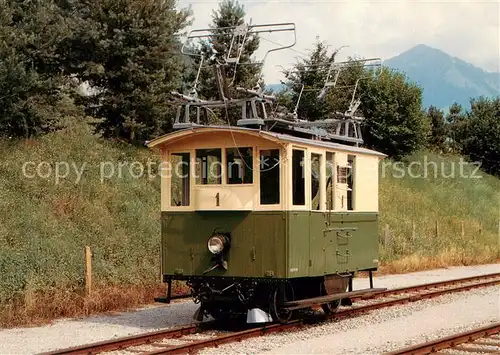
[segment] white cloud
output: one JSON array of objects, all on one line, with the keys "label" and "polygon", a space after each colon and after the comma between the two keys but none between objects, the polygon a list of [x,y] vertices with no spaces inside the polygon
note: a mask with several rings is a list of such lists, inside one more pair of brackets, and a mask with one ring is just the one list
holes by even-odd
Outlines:
[{"label": "white cloud", "polygon": [[[294,49],[305,53],[311,46],[317,36],[335,48],[345,45],[350,46],[341,51],[340,60],[352,54],[367,58],[374,57],[388,59],[421,43],[437,48],[487,70],[500,72],[500,3],[496,1],[368,1],[250,1],[240,0],[247,12],[247,20],[252,18],[252,23],[296,22],[297,30],[297,43]],[[288,68],[298,54],[291,49],[271,54],[264,70],[265,78],[268,83],[278,82],[280,77],[278,64]],[[185,7],[191,3],[195,18],[193,27],[207,27],[211,19],[212,10],[218,7],[218,1],[193,1],[179,0],[179,7]],[[287,39],[284,34],[276,35],[269,37],[284,43]]]}]

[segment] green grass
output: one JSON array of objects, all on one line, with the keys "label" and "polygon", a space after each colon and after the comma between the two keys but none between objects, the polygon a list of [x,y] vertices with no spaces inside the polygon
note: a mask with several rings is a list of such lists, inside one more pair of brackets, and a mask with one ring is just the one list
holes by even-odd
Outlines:
[{"label": "green grass", "polygon": [[[140,162],[146,166],[148,159],[153,160],[158,158],[146,149],[137,149],[107,142],[92,135],[89,126],[72,122],[66,130],[34,140],[16,142],[0,141],[0,247],[0,269],[2,273],[0,280],[0,303],[4,303],[29,291],[60,289],[73,289],[82,286],[84,275],[84,246],[92,246],[94,279],[109,284],[147,284],[159,279],[160,197],[159,182],[146,177],[138,179],[133,178],[127,169],[123,169],[122,179],[116,176],[101,183],[99,163],[109,161],[116,165],[120,162]],[[53,164],[64,161],[81,167],[83,162],[87,162],[80,183],[76,184],[77,173],[73,172],[57,184],[53,175],[49,179],[24,177],[22,167],[25,162],[48,162]],[[27,171],[32,174],[34,169]]]},{"label": "green grass", "polygon": [[[381,169],[382,175],[380,190],[380,221],[381,259],[386,264],[392,264],[392,270],[399,271],[429,267],[453,264],[463,264],[491,262],[499,259],[500,180],[484,173],[471,164],[466,164],[462,157],[454,156],[442,156],[428,152],[422,152],[407,158],[404,169],[400,166],[394,167],[394,163],[390,161],[382,163]],[[413,161],[412,178],[408,173],[408,166]],[[452,171],[455,165],[455,177],[450,177]],[[389,233],[386,241],[386,224],[389,228]],[[423,169],[427,161],[427,177]],[[460,163],[463,167],[460,174]]]},{"label": "green grass", "polygon": [[[158,164],[159,157],[149,150],[105,141],[93,135],[89,126],[81,122],[69,121],[67,129],[33,140],[14,141],[6,139],[0,140],[0,324],[9,325],[30,322],[34,319],[83,314],[136,304],[151,298],[151,293],[159,291],[160,194],[159,179],[146,176],[138,179],[132,176],[128,168],[123,168],[121,178],[116,171],[112,178],[101,181],[100,166],[101,162],[112,162],[116,170],[119,163],[139,162],[146,168],[149,162]],[[500,207],[500,180],[483,174],[481,179],[454,178],[400,179],[393,176],[395,169],[387,168],[381,183],[380,205],[381,213],[381,241],[385,241],[383,227],[388,224],[391,230],[387,245],[381,244],[381,259],[385,268],[392,271],[402,271],[441,265],[489,262],[498,260],[498,223]],[[80,167],[86,162],[80,183],[75,183],[77,175],[74,171],[57,183],[53,174],[49,179],[24,177],[22,171],[23,164],[27,162],[56,164],[64,161]],[[93,280],[97,297],[108,298],[107,303],[94,299],[89,302],[82,300],[84,277],[84,248],[88,244],[93,250]],[[447,163],[458,161],[459,157],[444,157],[428,154],[430,160]],[[411,161],[423,159],[424,153],[410,157]],[[435,221],[439,222],[439,238],[435,237]],[[460,224],[463,220],[465,227],[465,236],[461,237]],[[416,224],[415,238],[412,238],[412,223]],[[114,297],[112,302],[107,291],[112,289]],[[127,296],[119,297],[122,289]]]}]

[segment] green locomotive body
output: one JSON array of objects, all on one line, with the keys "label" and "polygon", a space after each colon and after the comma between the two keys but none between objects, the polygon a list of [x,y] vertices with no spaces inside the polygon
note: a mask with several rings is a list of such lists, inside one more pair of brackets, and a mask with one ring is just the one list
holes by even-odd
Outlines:
[{"label": "green locomotive body", "polygon": [[378,263],[378,164],[385,155],[368,149],[274,132],[248,128],[204,126],[181,130],[151,141],[148,145],[159,149],[165,164],[162,176],[162,237],[161,266],[164,281],[171,284],[172,280],[185,280],[192,290],[193,298],[202,304],[196,318],[201,320],[205,314],[221,319],[243,316],[250,322],[290,319],[293,310],[303,307],[292,302],[327,296],[333,296],[322,304],[324,311],[333,312],[340,303],[335,294],[345,293],[355,271],[376,270]]},{"label": "green locomotive body", "polygon": [[231,248],[226,258],[228,269],[214,269],[209,276],[252,278],[276,278],[321,277],[325,275],[344,273],[361,270],[377,269],[378,259],[378,213],[364,212],[280,211],[222,211],[162,212],[162,269],[165,276],[177,278],[200,275],[213,265],[211,253],[207,252],[207,236],[217,229],[231,234]]}]

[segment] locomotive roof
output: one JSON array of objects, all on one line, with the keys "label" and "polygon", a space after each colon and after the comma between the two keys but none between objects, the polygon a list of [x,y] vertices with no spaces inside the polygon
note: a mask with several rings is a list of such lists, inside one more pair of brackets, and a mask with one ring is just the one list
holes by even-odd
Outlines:
[{"label": "locomotive roof", "polygon": [[381,157],[386,157],[387,155],[370,149],[346,145],[338,143],[327,141],[316,140],[299,137],[281,133],[250,128],[230,126],[208,126],[192,127],[169,133],[154,139],[145,143],[150,148],[162,145],[166,143],[170,143],[193,134],[208,132],[230,132],[256,135],[262,138],[277,141],[304,144],[317,147],[339,150],[355,153],[378,156]]}]

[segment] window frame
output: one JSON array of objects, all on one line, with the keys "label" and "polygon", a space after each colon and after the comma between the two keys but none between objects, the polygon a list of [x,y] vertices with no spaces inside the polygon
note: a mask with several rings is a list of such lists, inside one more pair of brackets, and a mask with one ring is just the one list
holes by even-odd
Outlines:
[{"label": "window frame", "polygon": [[[324,167],[325,175],[325,189],[324,187],[325,195],[325,211],[332,212],[336,211],[336,207],[335,203],[336,195],[337,175],[336,170],[337,163],[336,162],[336,151],[325,151],[325,169]],[[331,184],[331,205],[328,204],[327,196],[328,196],[327,186],[328,178],[328,167],[329,161],[331,164],[331,177],[332,175]],[[328,160],[328,155],[331,154],[331,161]]]},{"label": "window frame", "polygon": [[[356,175],[357,155],[353,154],[348,154],[347,159],[350,172],[351,185],[353,186],[349,187],[349,176],[348,174],[347,181],[347,211],[356,211],[356,182],[357,178]],[[349,193],[350,191],[351,199],[351,207],[349,210]]]},{"label": "window frame", "polygon": [[161,181],[162,187],[162,191],[165,191],[164,197],[162,197],[162,211],[174,210],[179,211],[189,211],[193,210],[194,205],[193,200],[193,194],[195,181],[194,174],[195,172],[193,162],[195,151],[194,149],[177,149],[175,150],[170,150],[166,151],[164,155],[161,156],[166,159],[162,159],[162,164],[166,161],[169,165],[172,161],[172,155],[185,153],[189,153],[190,159],[190,167],[189,171],[190,175],[189,180],[190,189],[189,194],[189,204],[185,206],[176,206],[171,204],[172,200],[172,174],[175,169],[170,165],[170,171],[165,178],[160,174]]},{"label": "window frame", "polygon": [[[226,166],[225,168],[226,162],[225,154],[226,148],[224,147],[216,147],[212,148],[194,148],[194,155],[192,160],[192,164],[194,173],[193,174],[194,176],[195,186],[212,186],[210,187],[219,186],[223,186],[225,182],[225,176],[227,176],[226,171]],[[221,168],[220,166],[220,183],[207,183],[205,184],[197,182],[196,170],[197,166],[197,161],[198,159],[197,152],[202,150],[208,151],[213,150],[220,150],[221,154],[220,159]],[[210,170],[207,162],[207,180],[208,178],[208,171]],[[201,168],[201,173],[203,173],[203,168]]]},{"label": "window frame", "polygon": [[[310,169],[308,155],[308,150],[292,146],[290,158],[291,166],[291,173],[290,177],[291,187],[291,205],[303,209],[305,208],[310,209],[310,198],[308,193],[310,182],[306,181],[310,179]],[[303,197],[304,201],[303,204],[295,204],[294,197],[294,173],[295,169],[294,162],[294,151],[302,152],[303,161],[302,161],[303,187]]]},{"label": "window frame", "polygon": [[[326,193],[325,182],[326,184],[325,176],[326,170],[324,169],[324,165],[325,151],[320,153],[316,151],[309,151],[309,170],[310,181],[308,187],[310,191],[309,196],[310,210],[313,212],[318,212],[325,211],[325,201]],[[318,171],[319,175],[318,180],[318,188],[317,192],[318,196],[318,208],[314,210],[312,205],[314,197],[312,188],[313,162],[313,156],[317,156],[318,160]]]},{"label": "window frame", "polygon": [[[254,168],[254,180],[256,201],[255,206],[260,210],[272,210],[281,209],[285,198],[283,192],[284,174],[286,170],[283,164],[283,149],[278,147],[273,148],[265,147],[261,147],[257,146],[254,151],[255,153]],[[279,172],[278,192],[279,194],[278,203],[274,204],[261,204],[261,180],[260,159],[262,151],[269,151],[272,150],[278,150]]]},{"label": "window frame", "polygon": [[[246,186],[255,185],[255,153],[256,147],[252,146],[246,146],[242,147],[228,147],[222,148],[224,153],[225,159],[225,173],[223,176],[223,180],[224,184],[232,187],[235,186]],[[233,183],[229,183],[229,169],[228,162],[227,158],[228,150],[236,150],[240,153],[240,149],[251,149],[251,160],[250,164],[252,169],[251,176],[252,181],[250,182]],[[248,163],[244,162],[244,170],[246,167]],[[240,159],[245,160],[240,157]]]},{"label": "window frame", "polygon": [[[277,146],[265,144],[260,145],[248,144],[240,147],[245,148],[252,148],[253,166],[253,183],[239,184],[227,184],[227,170],[226,149],[235,148],[234,146],[224,146],[216,148],[209,148],[201,147],[172,149],[164,148],[162,156],[162,162],[171,162],[172,155],[182,153],[189,153],[190,157],[190,197],[188,206],[172,206],[171,203],[172,184],[171,173],[166,172],[167,176],[161,177],[162,195],[161,199],[162,211],[195,211],[196,190],[209,189],[216,187],[219,188],[229,189],[252,188],[254,196],[253,205],[253,211],[281,211],[285,208],[287,199],[286,180],[288,164],[286,157],[286,148],[282,146]],[[275,204],[260,204],[260,165],[259,167],[260,151],[275,150],[279,153],[279,203]],[[222,180],[221,184],[214,184],[202,185],[196,183],[195,172],[196,150],[200,149],[221,149],[222,159]]]}]

